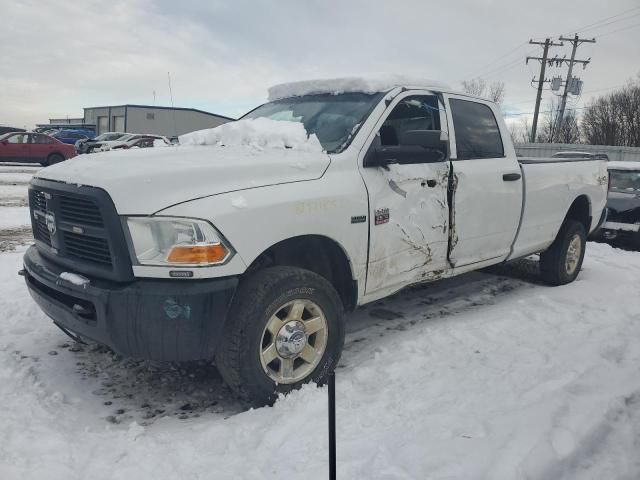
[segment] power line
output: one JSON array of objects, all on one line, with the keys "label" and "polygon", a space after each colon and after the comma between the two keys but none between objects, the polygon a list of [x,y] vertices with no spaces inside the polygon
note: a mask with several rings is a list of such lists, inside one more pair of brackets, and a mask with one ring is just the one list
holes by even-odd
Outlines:
[{"label": "power line", "polygon": [[578,30],[581,34],[582,33],[592,30],[596,30],[605,26],[624,21],[640,16],[640,12],[639,12],[635,14],[627,17],[615,20],[610,21],[596,26],[591,27],[586,29]]},{"label": "power line", "polygon": [[640,26],[640,22],[636,24],[632,25],[619,29],[601,34],[598,35],[600,38],[603,37],[616,33],[633,28]]},{"label": "power line", "polygon": [[[503,113],[504,116],[513,116],[528,115],[532,115],[536,112],[518,112],[516,113]],[[571,110],[582,110],[590,107],[584,107],[575,107],[568,109]],[[549,111],[544,111],[538,112],[543,114],[547,113],[551,113],[555,112],[551,110]]]},{"label": "power line", "polygon": [[474,76],[482,78],[511,68],[521,63],[521,58],[517,58],[492,70],[490,70],[482,74],[476,75]]},{"label": "power line", "polygon": [[[581,96],[589,94],[598,92],[611,90],[624,87],[627,84],[620,84],[615,86],[605,87],[601,88],[582,92]],[[525,100],[527,101],[509,102],[505,101],[505,104],[508,104],[510,106],[529,104],[531,103],[531,100]],[[518,115],[521,113],[511,113],[510,115]],[[525,112],[521,114],[529,114]]]},{"label": "power line", "polygon": [[[482,65],[482,66],[475,69],[476,73],[471,76],[478,76],[477,72],[481,72],[488,67],[501,60],[511,55],[524,46],[527,45],[527,41],[526,41],[519,44],[515,47],[491,61]],[[465,77],[470,75],[473,72],[469,71],[467,75],[464,75]]]},{"label": "power line", "polygon": [[569,32],[583,32],[586,28],[606,22],[608,20],[616,18],[626,14],[633,11],[640,9],[640,6],[637,6],[614,15],[604,18],[592,23],[575,28],[569,29],[562,33]]}]

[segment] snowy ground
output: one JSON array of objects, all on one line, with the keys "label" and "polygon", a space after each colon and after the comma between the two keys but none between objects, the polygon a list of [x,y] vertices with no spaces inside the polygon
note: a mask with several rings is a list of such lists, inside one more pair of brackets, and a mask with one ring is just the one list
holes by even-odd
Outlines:
[{"label": "snowy ground", "polygon": [[27,195],[28,183],[35,172],[42,167],[31,164],[0,163],[0,252],[10,250],[19,245],[23,245],[31,240],[31,234]]},{"label": "snowy ground", "polygon": [[[346,479],[640,479],[640,314],[640,253],[617,250],[606,245],[589,244],[583,272],[574,284],[553,288],[538,284],[527,264],[491,273],[476,273],[404,292],[358,311],[350,320],[345,352],[337,371],[338,477]],[[200,364],[179,366],[124,360],[101,348],[74,345],[33,305],[17,272],[21,252],[0,253],[0,402],[0,479],[214,479],[327,478],[326,390],[310,386],[278,401],[274,407],[247,411],[233,400],[212,367]]]},{"label": "snowy ground", "polygon": [[[527,263],[489,273],[476,273],[404,292],[359,310],[349,321],[346,349],[337,372],[338,410],[338,478],[361,479],[519,479],[640,479],[640,295],[640,254],[590,242],[583,272],[575,284],[551,289],[536,282],[535,264]],[[326,478],[326,390],[309,386],[267,408],[248,411],[232,398],[213,367],[207,364],[168,365],[123,359],[102,347],[76,345],[57,329],[31,301],[18,275],[22,251],[31,238],[26,196],[28,180],[37,167],[0,164],[0,252],[0,361],[0,479],[199,479]]]}]

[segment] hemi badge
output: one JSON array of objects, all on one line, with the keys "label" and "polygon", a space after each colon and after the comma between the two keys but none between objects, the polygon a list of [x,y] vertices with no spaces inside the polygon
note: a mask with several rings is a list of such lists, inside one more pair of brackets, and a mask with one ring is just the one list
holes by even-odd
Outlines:
[{"label": "hemi badge", "polygon": [[364,223],[366,222],[366,215],[361,215],[359,216],[352,216],[351,219],[351,224]]},{"label": "hemi badge", "polygon": [[169,272],[169,276],[175,278],[192,278],[194,275],[193,271],[181,270],[175,271],[177,270],[173,270]]},{"label": "hemi badge", "polygon": [[77,234],[82,234],[84,233],[84,229],[80,227],[74,226],[73,225],[72,230],[73,232]]}]

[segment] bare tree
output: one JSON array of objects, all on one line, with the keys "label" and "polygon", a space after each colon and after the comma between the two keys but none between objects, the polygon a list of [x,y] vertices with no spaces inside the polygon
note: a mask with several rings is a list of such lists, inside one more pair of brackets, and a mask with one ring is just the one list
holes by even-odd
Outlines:
[{"label": "bare tree", "polygon": [[586,109],[581,126],[583,135],[587,143],[601,145],[640,146],[640,74],[636,80],[629,82],[627,86],[593,100]]},{"label": "bare tree", "polygon": [[512,139],[514,143],[526,143],[530,142],[531,124],[528,119],[524,118],[517,123],[513,123],[509,126]]},{"label": "bare tree", "polygon": [[[469,94],[482,97],[486,97],[498,104],[501,104],[504,99],[505,91],[505,87],[504,82],[496,81],[488,85],[484,79],[479,77],[469,80],[465,80],[461,82],[463,91]],[[487,86],[488,88],[488,94],[487,91]]]},{"label": "bare tree", "polygon": [[504,82],[499,81],[495,81],[490,84],[488,97],[492,100],[499,105],[503,102],[505,94],[505,86]]},{"label": "bare tree", "polygon": [[478,96],[482,96],[484,94],[487,85],[485,79],[479,78],[474,78],[470,80],[466,80],[462,81],[462,87],[465,93],[472,95]]},{"label": "bare tree", "polygon": [[558,103],[553,100],[548,103],[547,110],[543,113],[537,135],[536,141],[542,143],[564,143],[573,144],[581,142],[581,137],[579,125],[575,110],[567,109],[561,126],[559,123],[559,110]]}]

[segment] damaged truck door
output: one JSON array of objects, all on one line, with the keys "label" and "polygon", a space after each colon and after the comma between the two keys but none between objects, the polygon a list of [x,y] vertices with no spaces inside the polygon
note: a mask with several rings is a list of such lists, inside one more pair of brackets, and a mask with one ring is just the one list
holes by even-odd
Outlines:
[{"label": "damaged truck door", "polygon": [[396,96],[379,120],[362,152],[364,156],[361,172],[369,193],[370,235],[369,265],[366,286],[367,295],[436,276],[446,268],[449,213],[447,203],[447,191],[449,172],[446,120],[442,103],[437,96],[429,92],[414,91]]},{"label": "damaged truck door", "polygon": [[509,138],[509,132],[501,130],[490,102],[457,95],[446,95],[448,110],[453,126],[451,138],[451,161],[455,187],[453,191],[451,242],[449,256],[452,266],[458,267],[492,259],[506,259],[515,238],[523,206],[523,180],[520,166],[511,142],[503,143],[502,138]]}]

